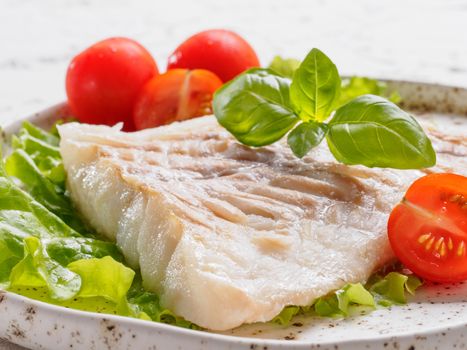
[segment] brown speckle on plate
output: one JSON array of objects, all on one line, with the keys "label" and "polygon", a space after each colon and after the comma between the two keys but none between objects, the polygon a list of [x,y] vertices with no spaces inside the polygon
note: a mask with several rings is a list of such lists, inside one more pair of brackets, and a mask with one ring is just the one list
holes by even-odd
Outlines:
[{"label": "brown speckle on plate", "polygon": [[25,332],[20,326],[16,320],[14,320],[10,322],[10,323],[7,331],[9,336],[14,338],[18,338],[22,339],[26,338]]}]

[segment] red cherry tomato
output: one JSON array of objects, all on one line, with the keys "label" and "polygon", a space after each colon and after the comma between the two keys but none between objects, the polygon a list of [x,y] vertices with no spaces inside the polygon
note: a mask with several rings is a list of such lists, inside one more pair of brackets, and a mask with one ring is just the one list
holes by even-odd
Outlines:
[{"label": "red cherry tomato", "polygon": [[209,30],[198,33],[189,38],[179,46],[169,58],[167,69],[181,68],[196,69],[205,69],[215,73],[223,82],[229,81],[242,72],[252,67],[259,67],[260,65],[257,55],[251,46],[241,37],[236,33],[226,30]]},{"label": "red cherry tomato", "polygon": [[144,84],[159,73],[156,63],[148,51],[135,41],[125,38],[110,38],[97,43],[85,50],[74,58],[68,68],[66,79],[66,88],[69,105],[74,116],[84,123],[113,125],[119,122],[124,122],[124,130],[130,130],[134,129],[132,121],[132,110],[136,99]]},{"label": "red cherry tomato", "polygon": [[408,268],[421,277],[436,282],[454,282],[467,280],[467,177],[459,175],[445,173],[428,175],[419,179],[412,184],[401,203],[396,206],[390,216],[388,224],[388,232],[390,243],[396,255]]},{"label": "red cherry tomato", "polygon": [[222,85],[222,81],[213,73],[209,71],[198,69],[194,70],[180,69],[173,69],[164,74],[157,76],[151,80],[144,86],[140,95],[135,105],[133,114],[134,124],[138,130],[163,125],[212,113],[212,100],[214,92]]}]

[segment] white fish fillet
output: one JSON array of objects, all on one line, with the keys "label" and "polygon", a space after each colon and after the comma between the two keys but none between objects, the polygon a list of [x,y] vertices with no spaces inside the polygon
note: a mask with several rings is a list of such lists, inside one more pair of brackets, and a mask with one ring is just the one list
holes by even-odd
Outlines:
[{"label": "white fish fillet", "polygon": [[[210,116],[135,133],[124,133],[115,128],[70,123],[59,127],[62,140],[60,147],[68,177],[68,187],[75,205],[95,229],[118,243],[130,264],[141,269],[145,286],[160,295],[162,304],[188,320],[211,330],[225,330],[247,323],[269,321],[288,305],[308,305],[317,298],[350,282],[364,281],[379,267],[393,258],[386,235],[386,225],[389,211],[401,198],[410,183],[425,173],[421,171],[405,171],[346,166],[335,162],[324,142],[302,160],[295,158],[284,142],[259,149],[250,149],[239,144]],[[431,135],[439,153],[438,167],[430,171],[450,170],[465,173],[467,168],[467,140],[460,136],[451,139],[436,133]]]}]

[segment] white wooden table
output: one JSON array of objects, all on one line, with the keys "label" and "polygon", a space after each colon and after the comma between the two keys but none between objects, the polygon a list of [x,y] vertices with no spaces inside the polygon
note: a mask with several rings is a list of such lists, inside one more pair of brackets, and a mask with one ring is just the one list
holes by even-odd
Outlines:
[{"label": "white wooden table", "polygon": [[[420,80],[467,87],[467,0],[355,0],[351,1],[311,0],[153,0],[133,1],[115,0],[0,0],[0,126],[65,99],[64,80],[67,65],[73,56],[97,40],[112,36],[126,36],[137,39],[153,53],[161,70],[165,69],[167,57],[181,41],[195,32],[209,28],[230,28],[245,36],[257,50],[263,64],[267,64],[275,54],[301,58],[313,47],[318,47],[333,59],[343,74],[356,74],[398,79]],[[0,349],[12,349],[1,343]]]}]

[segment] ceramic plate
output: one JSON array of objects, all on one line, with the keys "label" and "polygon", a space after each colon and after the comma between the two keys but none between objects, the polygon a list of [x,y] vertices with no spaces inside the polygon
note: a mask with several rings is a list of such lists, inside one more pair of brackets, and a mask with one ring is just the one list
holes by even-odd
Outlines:
[{"label": "ceramic plate", "polygon": [[[462,348],[467,346],[467,284],[424,286],[407,305],[378,310],[369,314],[356,316],[342,320],[325,318],[297,317],[289,327],[267,324],[248,325],[228,332],[218,333],[188,330],[167,325],[115,316],[76,311],[39,302],[7,292],[0,291],[0,337],[29,348],[38,349],[91,349],[218,350],[240,350],[345,349],[433,349]],[[405,108],[415,111],[423,118],[427,118],[439,128],[453,133],[467,135],[467,89],[406,82],[388,81],[390,88],[396,88],[403,98]],[[61,104],[26,119],[42,127],[50,127],[56,120],[69,115],[66,105]],[[4,129],[4,140],[8,140],[11,134],[18,131],[21,120]]]}]

